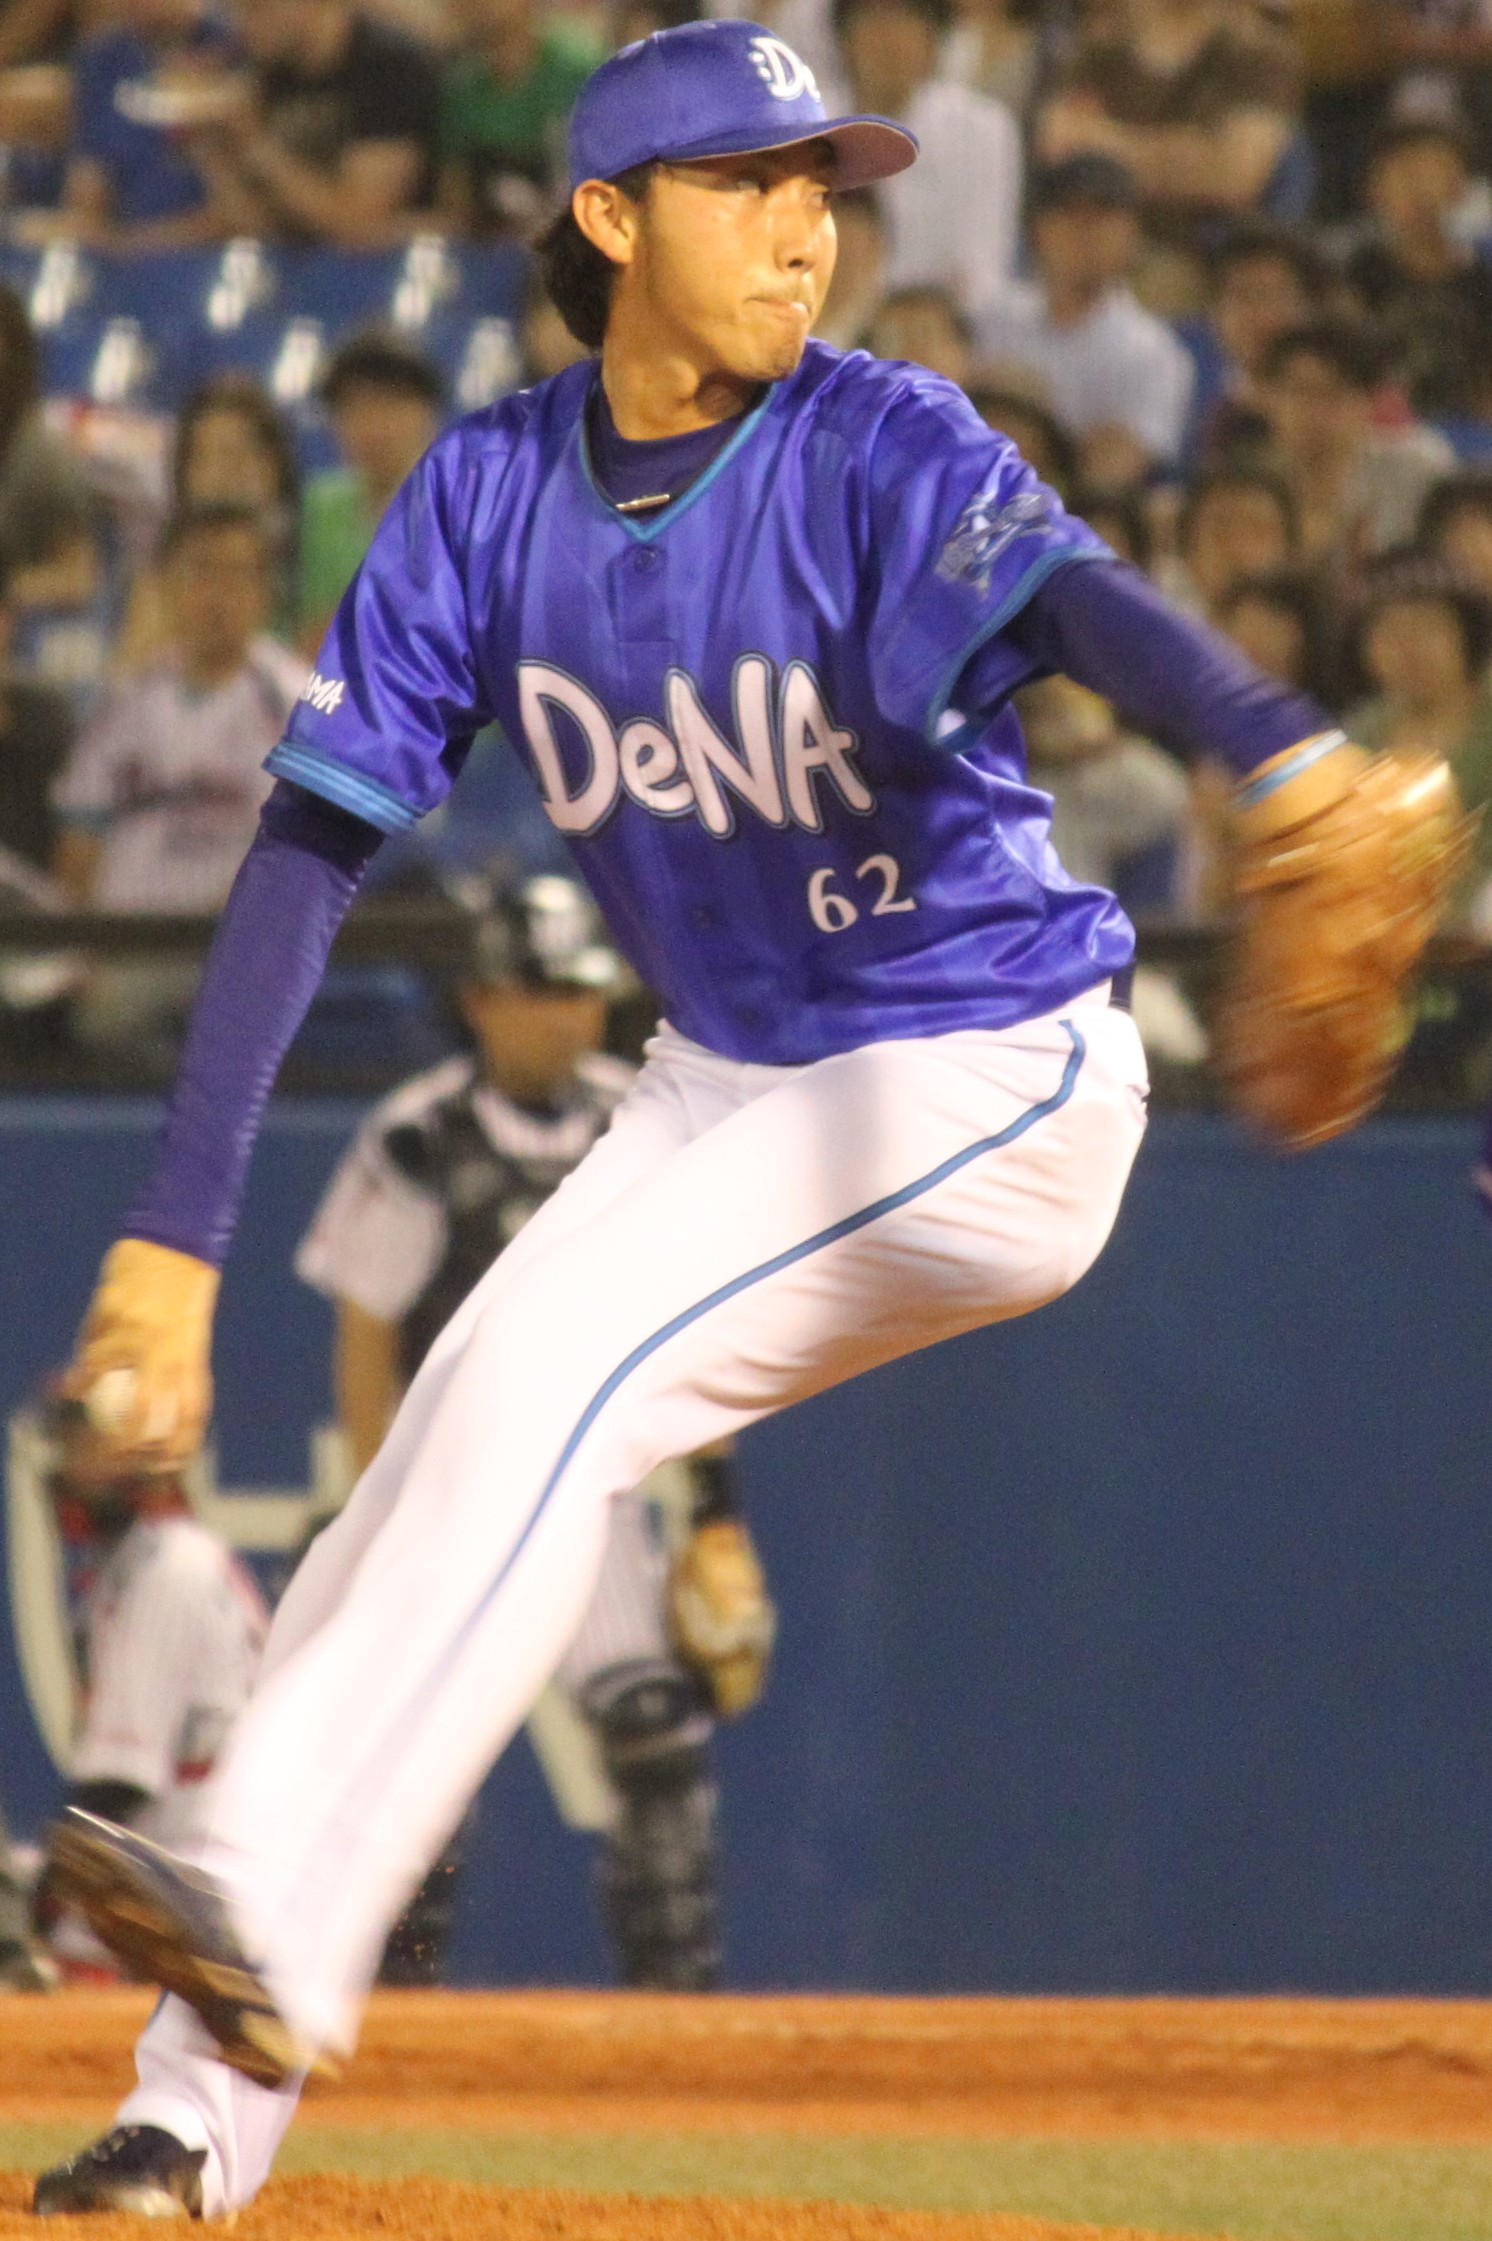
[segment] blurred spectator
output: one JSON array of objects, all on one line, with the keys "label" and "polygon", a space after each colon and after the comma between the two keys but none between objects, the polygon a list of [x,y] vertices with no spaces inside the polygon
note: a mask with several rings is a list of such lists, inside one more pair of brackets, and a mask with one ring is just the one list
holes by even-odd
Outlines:
[{"label": "blurred spectator", "polygon": [[1286,570],[1234,579],[1213,605],[1214,624],[1260,669],[1291,687],[1310,693],[1329,708],[1335,696],[1331,642],[1319,589],[1310,577]]},{"label": "blurred spectator", "polygon": [[[1492,603],[1438,559],[1409,554],[1393,557],[1371,572],[1355,622],[1351,652],[1372,694],[1345,719],[1352,736],[1367,748],[1430,752],[1448,759],[1467,810],[1485,812],[1492,800],[1492,697],[1486,669],[1492,653]],[[1482,931],[1489,931],[1485,904],[1492,873],[1492,826],[1483,813],[1471,866],[1454,899],[1453,916],[1474,912]]]},{"label": "blurred spectator", "polygon": [[1395,428],[1375,424],[1385,359],[1373,332],[1353,319],[1330,315],[1283,333],[1267,348],[1262,365],[1260,391],[1270,423],[1277,461],[1291,488],[1298,515],[1302,551],[1308,559],[1351,568],[1410,537],[1430,486],[1454,466],[1454,453],[1441,437],[1418,425]]},{"label": "blurred spectator", "polygon": [[1473,464],[1492,462],[1492,323],[1468,332],[1462,349],[1442,362],[1445,371],[1422,380],[1418,392],[1428,421],[1453,449],[1458,461]]},{"label": "blurred spectator", "polygon": [[1104,154],[1128,166],[1138,182],[1148,225],[1187,243],[1199,240],[1199,221],[1255,208],[1281,210],[1284,160],[1294,144],[1301,92],[1298,61],[1291,43],[1256,11],[1221,0],[1122,0],[1101,11],[1038,121],[1037,150],[1048,163],[1080,153]]},{"label": "blurred spectator", "polygon": [[1018,368],[1039,378],[1055,411],[1078,439],[1085,481],[1094,488],[1120,488],[1144,478],[1153,466],[1174,460],[1179,449],[1193,377],[1192,360],[1173,332],[1141,307],[1127,283],[1140,243],[1134,181],[1123,166],[1104,156],[1080,154],[1038,175],[1032,197],[1031,235],[1037,278],[1010,284],[979,318],[976,336],[981,359],[993,368]]},{"label": "blurred spectator", "polygon": [[433,57],[415,41],[343,0],[252,0],[238,18],[240,36],[253,68],[236,82],[234,98],[214,126],[192,137],[193,154],[211,187],[223,230],[235,234],[325,242],[347,248],[379,247],[402,238],[430,210],[434,200],[439,86]]},{"label": "blurred spectator", "polygon": [[72,0],[9,0],[0,18],[0,71],[31,63],[62,63],[68,60],[79,32],[79,10]]},{"label": "blurred spectator", "polygon": [[1302,232],[1266,219],[1246,219],[1233,226],[1209,263],[1209,297],[1206,315],[1188,338],[1199,369],[1186,448],[1189,456],[1215,457],[1267,442],[1268,426],[1256,388],[1264,354],[1279,334],[1312,318],[1326,307],[1332,283],[1331,267],[1317,246]]},{"label": "blurred spectator", "polygon": [[[96,1465],[75,1462],[65,1434],[57,1438],[50,1488],[70,1577],[78,1582],[76,1641],[80,1667],[79,1719],[70,1754],[66,1803],[136,1829],[157,1843],[181,1848],[204,1833],[209,1780],[218,1754],[251,1686],[269,1621],[263,1599],[233,1550],[194,1516],[179,1477],[171,1475],[101,1478]],[[38,1883],[34,1915],[64,1961],[95,1965],[106,1957],[77,1919],[59,1908],[49,1866]]]},{"label": "blurred spectator", "polygon": [[[63,825],[54,870],[73,897],[109,910],[216,910],[225,899],[270,786],[262,767],[305,683],[305,666],[264,634],[270,599],[270,551],[261,518],[246,507],[219,505],[190,509],[173,518],[162,542],[173,636],[166,657],[148,674],[121,682],[85,729],[55,789],[54,804]],[[173,1030],[187,1005],[197,966],[121,964],[98,968],[80,1005],[80,1030],[88,1042],[126,1044]]]},{"label": "blurred spectator", "polygon": [[917,163],[878,188],[890,235],[887,284],[894,289],[930,285],[947,286],[967,314],[976,315],[1006,282],[1014,265],[1022,188],[1020,132],[1010,111],[997,101],[936,77],[939,41],[948,26],[950,0],[834,0],[833,17],[855,108],[899,119],[917,134],[923,151]]},{"label": "blurred spectator", "polygon": [[305,489],[300,560],[300,642],[309,655],[315,650],[391,499],[438,432],[444,395],[440,374],[420,352],[397,336],[370,331],[352,337],[334,354],[320,387],[344,466],[311,477]]},{"label": "blurred spectator", "polygon": [[1078,492],[1073,499],[1073,508],[1118,555],[1145,574],[1150,574],[1154,557],[1154,532],[1142,493],[1134,490],[1110,490],[1090,493]]},{"label": "blurred spectator", "polygon": [[204,0],[119,0],[116,24],[81,42],[73,63],[75,114],[73,148],[64,191],[65,214],[71,227],[92,242],[119,248],[154,249],[193,244],[219,237],[225,228],[190,142],[182,141],[177,104],[212,96],[230,52],[225,26]]},{"label": "blurred spectator", "polygon": [[1420,516],[1416,541],[1448,564],[1492,601],[1492,469],[1465,470],[1433,488]]},{"label": "blurred spectator", "polygon": [[1463,400],[1474,360],[1492,326],[1492,272],[1457,230],[1456,219],[1467,197],[1470,175],[1463,135],[1453,125],[1423,119],[1390,123],[1379,136],[1369,168],[1364,195],[1371,218],[1366,235],[1349,259],[1346,275],[1363,309],[1375,317],[1393,346],[1417,409],[1430,416]]},{"label": "blurred spectator", "polygon": [[565,140],[568,115],[580,88],[602,57],[598,49],[560,15],[539,16],[536,0],[454,0],[453,11],[463,49],[449,66],[440,102],[441,212],[454,231],[486,237],[509,235],[530,238],[551,219],[566,185]]},{"label": "blurred spectator", "polygon": [[909,361],[944,376],[959,386],[966,386],[970,371],[972,338],[969,323],[952,294],[946,288],[928,286],[895,290],[884,298],[866,336],[867,347],[879,358]]},{"label": "blurred spectator", "polygon": [[[271,619],[276,636],[293,637],[297,617],[300,475],[292,435],[269,394],[253,374],[230,372],[210,378],[186,399],[177,420],[171,471],[171,500],[176,509],[223,504],[246,507],[258,515],[266,531],[272,558],[273,589]],[[137,573],[115,655],[116,670],[140,669],[158,658],[170,629],[161,570],[149,567]]]},{"label": "blurred spectator", "polygon": [[12,68],[0,68],[0,202],[9,214],[9,228],[14,238],[23,239],[39,231],[44,238],[53,230],[49,218],[34,228],[21,213],[32,211],[51,213],[63,202],[73,119],[72,72],[60,63],[32,63]]},{"label": "blurred spectator", "polygon": [[609,44],[612,51],[642,39],[659,30],[675,28],[685,23],[699,20],[707,11],[695,0],[618,0],[612,11],[609,26]]},{"label": "blurred spectator", "polygon": [[1206,471],[1188,486],[1177,523],[1177,559],[1165,573],[1165,589],[1181,606],[1215,620],[1219,605],[1237,582],[1281,569],[1296,559],[1299,527],[1289,485],[1266,468],[1242,463]]},{"label": "blurred spectator", "polygon": [[232,503],[256,509],[282,534],[291,534],[299,501],[299,470],[292,433],[263,384],[251,373],[232,371],[211,377],[187,397],[178,416],[172,466],[172,496],[177,505]]},{"label": "blurred spectator", "polygon": [[1018,117],[1026,117],[1034,103],[1042,73],[1044,10],[1032,0],[956,0],[955,22],[942,44],[940,76],[1003,103]]},{"label": "blurred spectator", "polygon": [[873,188],[852,189],[834,196],[834,215],[839,247],[827,301],[815,330],[822,339],[844,350],[861,346],[883,295],[887,252],[886,224],[879,200]]},{"label": "blurred spectator", "polygon": [[1478,170],[1492,167],[1492,16],[1483,0],[1387,0],[1367,18],[1374,38],[1382,43],[1381,62],[1403,70],[1389,97],[1390,113],[1436,114],[1466,120],[1475,149]]},{"label": "blurred spectator", "polygon": [[1065,870],[1077,881],[1102,885],[1124,894],[1126,866],[1162,846],[1176,847],[1185,822],[1189,795],[1186,773],[1175,760],[1147,741],[1124,732],[1108,703],[1064,677],[1052,677],[1017,692],[1016,705],[1026,737],[1031,782],[1053,797],[1051,840]]},{"label": "blurred spectator", "polygon": [[102,670],[112,618],[102,511],[83,465],[44,421],[39,393],[40,362],[26,311],[15,291],[0,281],[0,554],[7,567],[12,624],[11,665],[14,672],[67,691],[81,708],[92,697]]},{"label": "blurred spectator", "polygon": [[50,868],[56,845],[56,823],[51,804],[51,791],[72,748],[73,725],[66,701],[57,693],[15,677],[8,668],[13,616],[0,561],[0,846],[41,870]]},{"label": "blurred spectator", "polygon": [[985,424],[1008,436],[1037,474],[1065,499],[1070,498],[1079,480],[1078,450],[1072,436],[1047,406],[1023,391],[1004,388],[990,381],[976,381],[969,391],[972,404]]}]

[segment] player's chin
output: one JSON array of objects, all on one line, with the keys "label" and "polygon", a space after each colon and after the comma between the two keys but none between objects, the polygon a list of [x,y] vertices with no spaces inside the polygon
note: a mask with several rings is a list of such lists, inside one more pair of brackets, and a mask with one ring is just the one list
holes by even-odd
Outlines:
[{"label": "player's chin", "polygon": [[740,335],[741,357],[751,362],[738,366],[739,373],[757,381],[779,380],[793,373],[800,363],[810,333],[810,320],[806,313],[793,308],[761,305],[747,333]]},{"label": "player's chin", "polygon": [[778,381],[791,375],[800,364],[808,337],[805,329],[797,334],[788,332],[759,339],[756,346],[749,354],[751,363],[737,369],[744,376],[756,382]]}]

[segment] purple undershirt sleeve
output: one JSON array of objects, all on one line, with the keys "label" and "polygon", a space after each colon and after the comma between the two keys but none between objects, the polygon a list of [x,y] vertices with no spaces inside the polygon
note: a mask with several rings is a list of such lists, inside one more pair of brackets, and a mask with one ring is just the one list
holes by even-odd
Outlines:
[{"label": "purple undershirt sleeve", "polygon": [[331,945],[382,835],[374,827],[290,782],[279,780],[265,805],[257,834],[241,866],[210,949],[151,1174],[131,1208],[122,1234],[153,1241],[220,1266],[231,1242],[255,1137],[279,1067],[321,981]]},{"label": "purple undershirt sleeve", "polygon": [[[1335,721],[1313,699],[1265,676],[1213,628],[1180,612],[1141,574],[1128,564],[1085,560],[1055,571],[1007,626],[1007,635],[1047,670],[1061,672],[1113,703],[1127,724],[1187,756],[1220,758],[1239,776],[1304,739],[1335,730]],[[978,685],[978,656],[974,657],[956,696],[966,706]]]}]

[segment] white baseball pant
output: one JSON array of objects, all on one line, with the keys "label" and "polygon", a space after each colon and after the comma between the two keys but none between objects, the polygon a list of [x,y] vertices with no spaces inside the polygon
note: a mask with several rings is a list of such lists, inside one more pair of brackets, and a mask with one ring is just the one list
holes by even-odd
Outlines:
[{"label": "white baseball pant", "polygon": [[[276,1615],[260,1682],[218,1770],[201,1861],[223,1885],[238,1928],[287,2017],[310,2042],[347,2049],[389,1925],[572,1641],[598,1576],[609,1502],[657,1467],[877,1364],[1056,1299],[1089,1268],[1109,1234],[1144,1126],[1145,1061],[1132,1021],[1099,990],[1056,1014],[1010,1029],[877,1043],[797,1069],[742,1065],[713,1056],[665,1027],[611,1129],[472,1293],[437,1342],[345,1512],[311,1549]],[[265,2179],[297,2098],[257,2087],[217,2061],[191,2012],[166,1999],[138,2046],[139,2084],[120,2121],[158,2124],[208,2155],[203,2177],[210,2214],[247,2203]]]}]

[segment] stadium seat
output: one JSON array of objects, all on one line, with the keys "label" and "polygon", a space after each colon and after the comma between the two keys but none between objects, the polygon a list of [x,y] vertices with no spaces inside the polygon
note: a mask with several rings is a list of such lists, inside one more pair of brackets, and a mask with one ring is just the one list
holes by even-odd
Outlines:
[{"label": "stadium seat", "polygon": [[490,403],[520,379],[519,326],[528,265],[525,253],[513,244],[474,248],[429,234],[391,251],[349,253],[318,247],[288,249],[245,238],[208,250],[111,257],[62,242],[41,251],[0,249],[0,274],[22,293],[39,338],[47,393],[154,411],[175,411],[194,387],[214,374],[237,368],[257,375],[293,421],[308,467],[323,463],[331,451],[315,389],[328,357],[346,335],[363,325],[388,325],[427,350],[446,378],[454,408],[465,411]]}]

